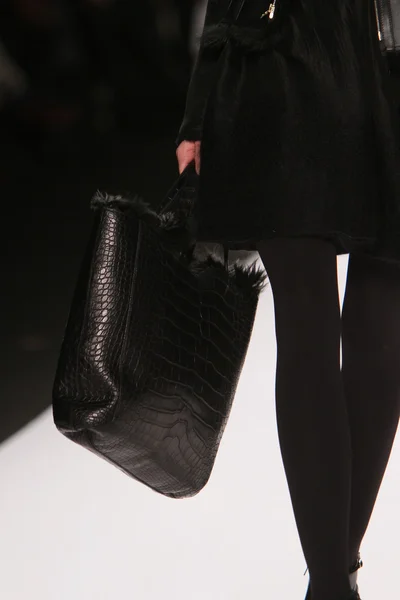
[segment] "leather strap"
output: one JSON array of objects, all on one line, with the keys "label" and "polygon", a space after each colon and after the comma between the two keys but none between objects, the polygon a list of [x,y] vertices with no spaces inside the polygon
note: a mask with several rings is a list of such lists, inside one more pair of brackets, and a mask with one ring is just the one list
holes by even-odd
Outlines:
[{"label": "leather strap", "polygon": [[[195,161],[193,160],[188,164],[168,191],[161,203],[158,209],[158,213],[160,214],[167,211],[169,206],[173,203],[184,188],[192,188],[196,191],[198,184],[198,175],[195,169]],[[224,243],[222,243],[224,254],[224,262],[226,269],[228,265],[229,253],[229,247]]]}]

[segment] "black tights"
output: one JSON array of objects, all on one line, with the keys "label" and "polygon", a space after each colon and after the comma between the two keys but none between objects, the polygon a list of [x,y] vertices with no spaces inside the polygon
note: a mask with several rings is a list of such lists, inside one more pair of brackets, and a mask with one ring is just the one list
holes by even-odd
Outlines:
[{"label": "black tights", "polygon": [[[390,455],[399,421],[400,405],[400,267],[350,253],[344,304],[341,318],[338,286],[336,249],[331,242],[320,238],[299,237],[295,238],[276,238],[261,242],[258,249],[269,279],[274,299],[277,352],[276,377],[276,410],[280,447],[299,536],[309,571],[313,600],[340,600],[348,598],[350,592],[349,569],[354,563],[369,522]],[[340,341],[342,335],[342,372],[340,368]]]}]

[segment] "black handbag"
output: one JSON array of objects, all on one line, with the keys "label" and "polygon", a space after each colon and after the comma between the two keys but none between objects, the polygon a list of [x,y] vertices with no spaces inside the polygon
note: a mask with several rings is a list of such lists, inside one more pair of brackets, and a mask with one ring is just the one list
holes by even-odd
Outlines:
[{"label": "black handbag", "polygon": [[378,36],[382,53],[397,54],[400,50],[400,0],[374,0],[375,6],[375,11],[377,24]]},{"label": "black handbag", "polygon": [[[208,254],[206,260],[196,260],[193,211],[198,179],[193,161],[182,173],[167,194],[158,215],[137,195],[132,198],[97,193],[91,203],[96,212],[92,234],[79,276],[61,349],[53,390],[53,414],[56,428],[68,438],[107,460],[128,475],[162,495],[177,499],[196,495],[208,482],[225,427],[227,423],[252,332],[259,296],[266,286],[266,272],[252,266],[228,265],[228,248],[224,246],[225,264],[214,254]],[[169,210],[176,203],[176,211]]]}]

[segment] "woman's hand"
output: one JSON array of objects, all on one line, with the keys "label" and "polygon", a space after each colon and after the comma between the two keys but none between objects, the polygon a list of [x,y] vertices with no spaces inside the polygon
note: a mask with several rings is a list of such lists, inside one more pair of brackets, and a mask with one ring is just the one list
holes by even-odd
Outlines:
[{"label": "woman's hand", "polygon": [[200,172],[200,153],[201,141],[188,141],[184,140],[179,145],[176,150],[176,154],[178,162],[179,168],[179,174],[181,174],[188,164],[194,160],[195,162],[195,169],[198,175]]}]

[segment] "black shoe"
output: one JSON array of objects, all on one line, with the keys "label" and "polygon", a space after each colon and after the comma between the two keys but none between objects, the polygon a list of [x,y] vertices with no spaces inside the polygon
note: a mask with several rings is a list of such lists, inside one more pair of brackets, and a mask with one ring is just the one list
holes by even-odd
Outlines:
[{"label": "black shoe", "polygon": [[[360,552],[358,555],[356,563],[350,568],[349,573],[350,584],[352,589],[352,596],[347,600],[361,600],[359,594],[359,589],[357,583],[357,571],[363,566],[363,562],[360,558]],[[305,600],[311,600],[311,588],[309,583]],[[307,572],[308,568],[306,571]]]}]

